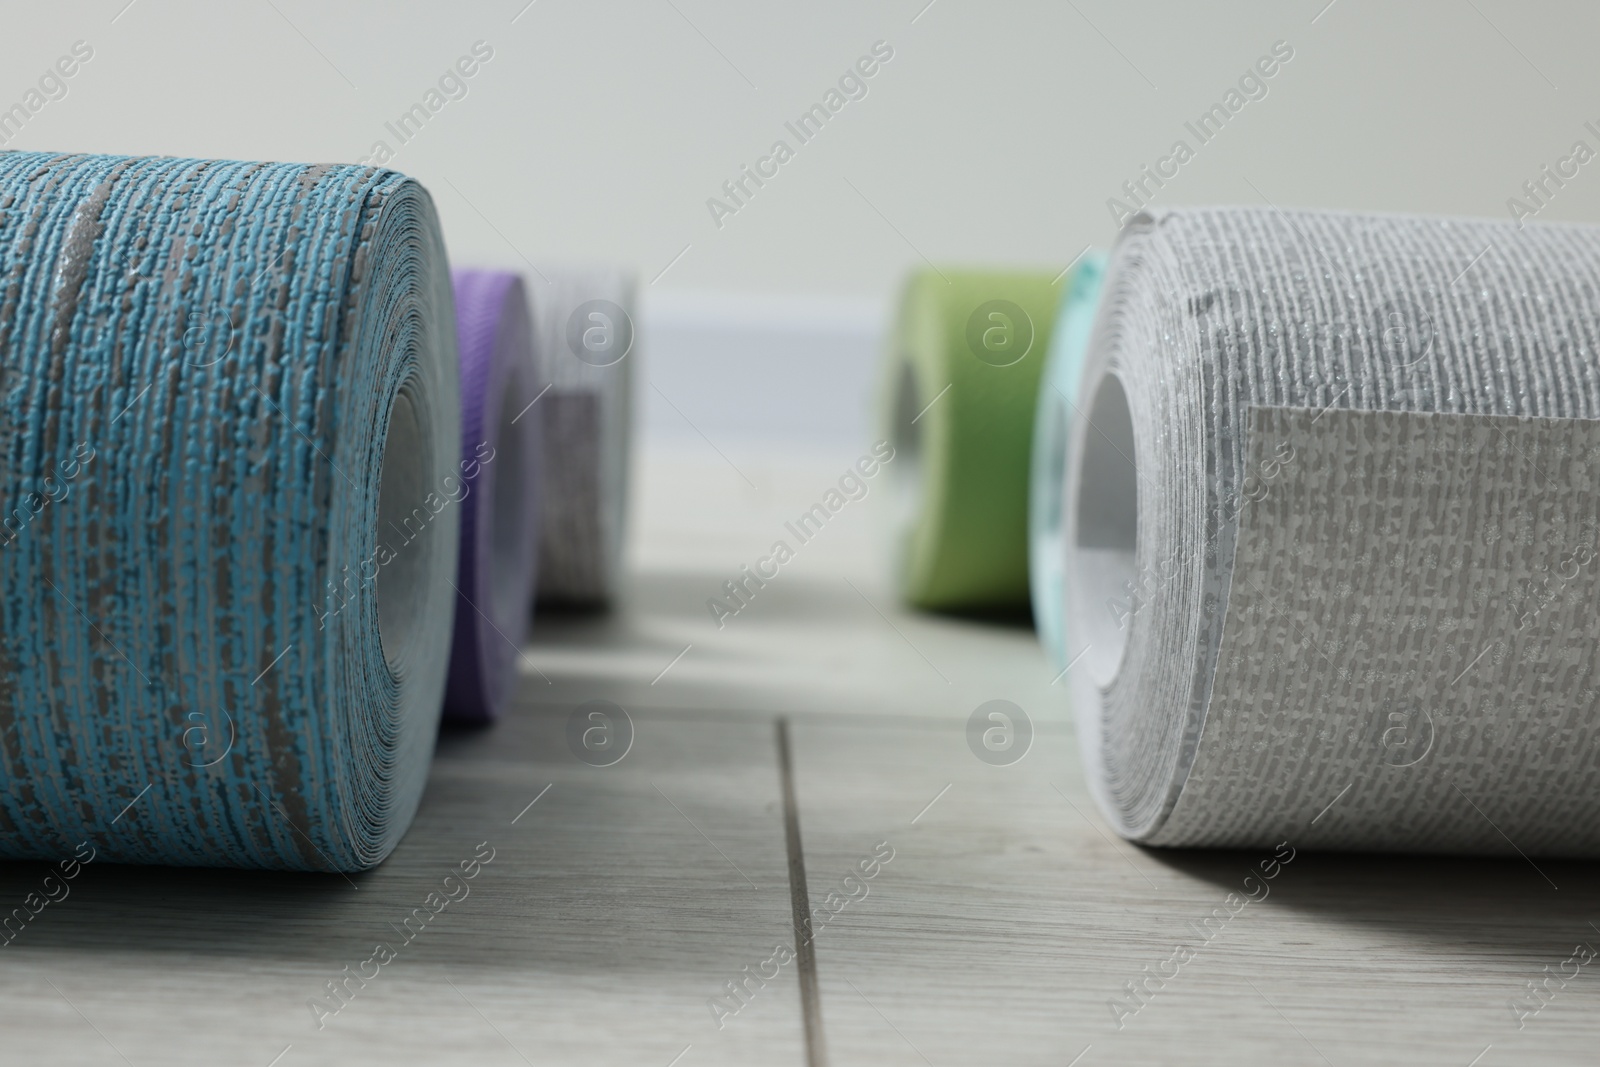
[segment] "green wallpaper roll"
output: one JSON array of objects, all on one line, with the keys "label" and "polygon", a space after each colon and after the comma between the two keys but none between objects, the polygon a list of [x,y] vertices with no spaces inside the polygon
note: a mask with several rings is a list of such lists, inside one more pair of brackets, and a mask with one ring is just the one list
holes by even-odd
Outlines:
[{"label": "green wallpaper roll", "polygon": [[886,361],[885,416],[896,455],[901,511],[898,588],[910,606],[939,610],[995,610],[1027,607],[1029,597],[1027,528],[1030,453],[1037,391],[1062,288],[1048,273],[930,269],[915,271],[906,282]]}]

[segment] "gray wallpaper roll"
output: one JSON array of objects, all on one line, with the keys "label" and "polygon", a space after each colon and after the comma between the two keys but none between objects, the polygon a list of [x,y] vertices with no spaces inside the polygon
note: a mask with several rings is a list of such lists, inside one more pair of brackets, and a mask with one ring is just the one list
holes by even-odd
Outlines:
[{"label": "gray wallpaper roll", "polygon": [[1600,856],[1600,421],[1600,228],[1221,208],[1143,214],[1130,223],[1113,254],[1081,386],[1085,412],[1067,445],[1067,631],[1077,728],[1092,785],[1105,815],[1124,836],[1152,845],[1328,848]]},{"label": "gray wallpaper roll", "polygon": [[544,505],[540,546],[538,600],[540,604],[599,608],[613,601],[620,577],[630,462],[633,365],[638,358],[634,321],[635,283],[632,275],[617,268],[545,267],[529,283],[540,367],[545,440],[543,481]]}]

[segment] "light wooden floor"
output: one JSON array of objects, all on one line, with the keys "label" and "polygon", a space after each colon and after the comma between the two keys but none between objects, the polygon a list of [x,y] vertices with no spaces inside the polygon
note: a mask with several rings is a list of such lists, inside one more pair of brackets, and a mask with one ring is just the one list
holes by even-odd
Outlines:
[{"label": "light wooden floor", "polygon": [[[1265,854],[1147,852],[1111,837],[1086,795],[1060,687],[1026,627],[906,615],[892,606],[874,533],[884,492],[846,510],[739,616],[718,631],[703,603],[837,477],[843,462],[741,463],[736,473],[716,460],[647,459],[629,604],[606,619],[544,619],[525,660],[521,707],[493,730],[445,735],[417,824],[388,863],[356,879],[91,866],[0,955],[0,1062],[8,1064],[620,1064],[970,1064],[1593,1063],[1600,1030],[1600,962],[1564,967],[1541,1003],[1526,989],[1600,936],[1600,867],[1577,864],[1295,854],[1260,900],[1213,917],[1208,941],[1190,925],[1220,913]],[[448,908],[319,1030],[306,1001],[359,961],[485,840],[495,851],[466,898]],[[812,963],[789,962],[719,1029],[708,1002],[795,939],[793,860],[813,906],[849,885],[857,895],[819,934]],[[595,697],[626,707],[637,730],[631,751],[612,767],[585,766],[566,747],[567,714]],[[1024,707],[1037,729],[1031,751],[1013,766],[988,766],[968,749],[965,721],[978,704],[1001,697]],[[1124,985],[1165,969],[1181,944],[1193,954],[1132,1013]],[[0,866],[0,904],[35,889],[43,867]],[[791,808],[776,735],[780,719],[789,731]],[[894,856],[865,883],[844,877],[889,850]],[[803,1008],[802,966],[818,994]],[[1517,1023],[1511,1000],[1540,1010]]]}]

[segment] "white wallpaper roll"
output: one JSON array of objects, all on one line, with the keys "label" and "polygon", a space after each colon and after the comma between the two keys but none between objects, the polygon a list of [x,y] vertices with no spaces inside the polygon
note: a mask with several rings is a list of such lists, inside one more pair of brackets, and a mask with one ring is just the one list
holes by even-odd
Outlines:
[{"label": "white wallpaper roll", "polygon": [[528,283],[540,367],[544,432],[543,509],[537,598],[540,604],[598,608],[611,602],[618,588],[626,520],[626,502],[630,461],[633,364],[639,359],[634,323],[635,283],[632,275],[618,268],[546,267]]},{"label": "white wallpaper roll", "polygon": [[1068,655],[1084,657],[1070,675],[1083,755],[1102,811],[1123,836],[1158,846],[1268,847],[1277,843],[1357,849],[1600,856],[1600,421],[1600,264],[1600,228],[1221,208],[1143,214],[1130,222],[1113,254],[1080,392],[1088,417],[1074,426],[1066,462]]}]

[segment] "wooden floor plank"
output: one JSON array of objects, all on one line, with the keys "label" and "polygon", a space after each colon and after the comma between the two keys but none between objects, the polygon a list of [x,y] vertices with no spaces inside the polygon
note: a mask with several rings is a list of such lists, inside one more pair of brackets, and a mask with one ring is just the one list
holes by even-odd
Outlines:
[{"label": "wooden floor plank", "polygon": [[[803,1062],[793,976],[782,974],[720,1030],[707,1002],[747,964],[760,964],[792,928],[771,724],[722,716],[637,714],[635,745],[621,763],[603,768],[581,764],[565,748],[565,715],[528,711],[490,731],[446,736],[417,822],[393,857],[373,872],[353,878],[87,866],[61,904],[50,905],[0,954],[0,1009],[7,1062],[116,1063],[112,1045],[135,1064],[266,1064],[291,1044],[279,1067],[356,1062],[400,1064],[564,1062],[665,1065],[691,1044],[681,1064]],[[473,859],[483,841],[494,852],[457,903],[447,904],[408,945],[393,929],[462,861]],[[380,940],[397,945],[397,956],[324,1023],[306,1004],[348,963],[358,970]],[[0,900],[21,899],[47,869],[29,864],[0,868]]]},{"label": "wooden floor plank", "polygon": [[[1111,836],[1087,796],[1070,733],[1046,726],[1022,762],[999,768],[977,760],[959,724],[829,716],[794,721],[797,786],[812,901],[840,887],[843,875],[883,840],[896,850],[863,899],[845,906],[817,938],[823,1019],[834,1064],[1097,1064],[1466,1063],[1591,1062],[1600,1000],[1600,963],[1567,963],[1578,944],[1600,944],[1600,873],[1593,864],[1492,861],[1298,853],[1263,884],[1258,867],[1270,855],[1145,851]],[[1539,1004],[1526,987],[1546,966],[1577,975],[1521,1020],[1510,1003]],[[1127,993],[1128,982],[1145,983],[1140,998]],[[1229,893],[1257,899],[1230,906]]]}]

